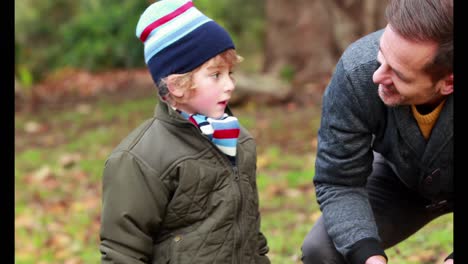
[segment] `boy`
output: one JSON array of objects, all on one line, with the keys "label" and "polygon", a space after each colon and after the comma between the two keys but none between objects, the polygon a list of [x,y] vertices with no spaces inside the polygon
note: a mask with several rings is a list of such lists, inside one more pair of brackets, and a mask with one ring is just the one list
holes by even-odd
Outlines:
[{"label": "boy", "polygon": [[190,0],[161,0],[150,5],[141,16],[135,33],[145,45],[145,59],[159,93],[159,101],[156,107],[154,118],[148,120],[132,132],[111,154],[106,162],[103,175],[103,201],[100,238],[101,263],[270,263],[267,256],[268,248],[266,239],[260,231],[259,203],[256,182],[256,146],[253,138],[238,122],[228,108],[228,102],[235,87],[232,72],[233,68],[240,60],[230,36],[225,30],[194,7]]}]

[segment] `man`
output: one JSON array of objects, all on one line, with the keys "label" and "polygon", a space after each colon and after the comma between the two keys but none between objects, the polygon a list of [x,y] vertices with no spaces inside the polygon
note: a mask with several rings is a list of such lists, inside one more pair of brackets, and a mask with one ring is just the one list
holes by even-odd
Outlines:
[{"label": "man", "polygon": [[[388,258],[384,251],[409,237],[435,218],[453,211],[453,0],[391,0],[386,11],[387,26],[383,29],[368,35],[350,45],[344,53],[336,66],[335,72],[324,94],[321,124],[318,135],[318,149],[315,167],[314,186],[322,214],[306,237],[302,246],[302,260],[305,264],[334,263],[387,264]],[[445,263],[453,263],[453,252],[445,258]]]}]

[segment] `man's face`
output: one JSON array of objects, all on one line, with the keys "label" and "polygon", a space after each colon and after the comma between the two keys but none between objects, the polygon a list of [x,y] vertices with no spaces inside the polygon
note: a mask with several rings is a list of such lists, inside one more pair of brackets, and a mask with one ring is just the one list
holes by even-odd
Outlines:
[{"label": "man's face", "polygon": [[377,60],[380,64],[379,68],[374,72],[373,77],[374,83],[378,84],[378,93],[382,101],[388,106],[409,105],[413,104],[417,105],[432,104],[440,101],[443,96],[447,94],[447,90],[443,88],[446,83],[445,78],[434,83],[428,74],[423,71],[424,66],[432,60],[437,50],[437,44],[433,42],[417,42],[410,40],[404,38],[394,31],[388,24],[381,38]]}]

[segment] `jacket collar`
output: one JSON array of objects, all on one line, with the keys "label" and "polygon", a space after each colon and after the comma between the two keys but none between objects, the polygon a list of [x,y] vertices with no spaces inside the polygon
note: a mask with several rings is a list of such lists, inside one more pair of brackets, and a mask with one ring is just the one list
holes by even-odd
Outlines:
[{"label": "jacket collar", "polygon": [[[154,113],[154,117],[158,119],[166,122],[170,122],[179,127],[193,126],[193,124],[186,119],[184,118],[176,111],[166,102],[162,100],[161,100],[158,95],[157,99],[157,103],[155,107]],[[227,106],[225,110],[225,114],[226,113],[229,115],[233,116],[232,110],[231,110],[229,106]]]},{"label": "jacket collar", "polygon": [[398,107],[394,109],[395,118],[398,129],[403,139],[416,156],[420,158],[423,163],[429,164],[436,158],[445,145],[451,141],[453,137],[453,94],[448,97],[443,109],[442,110],[436,123],[432,130],[431,135],[427,143],[421,134],[417,123],[412,114],[410,106]]},{"label": "jacket collar", "polygon": [[453,94],[448,97],[444,107],[441,112],[437,121],[433,129],[432,128],[431,136],[428,142],[424,153],[423,160],[424,162],[431,163],[448,143],[453,140],[453,124],[454,126],[453,119]]}]

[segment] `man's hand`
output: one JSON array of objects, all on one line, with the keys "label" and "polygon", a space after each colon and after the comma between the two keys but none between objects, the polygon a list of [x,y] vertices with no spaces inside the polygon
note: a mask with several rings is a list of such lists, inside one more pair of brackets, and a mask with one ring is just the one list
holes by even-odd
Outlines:
[{"label": "man's hand", "polygon": [[448,259],[443,263],[446,264],[454,264],[454,260],[452,259]]},{"label": "man's hand", "polygon": [[[387,262],[386,258],[380,255],[370,256],[366,261],[365,264],[387,264]],[[446,264],[448,263],[443,263]]]}]

